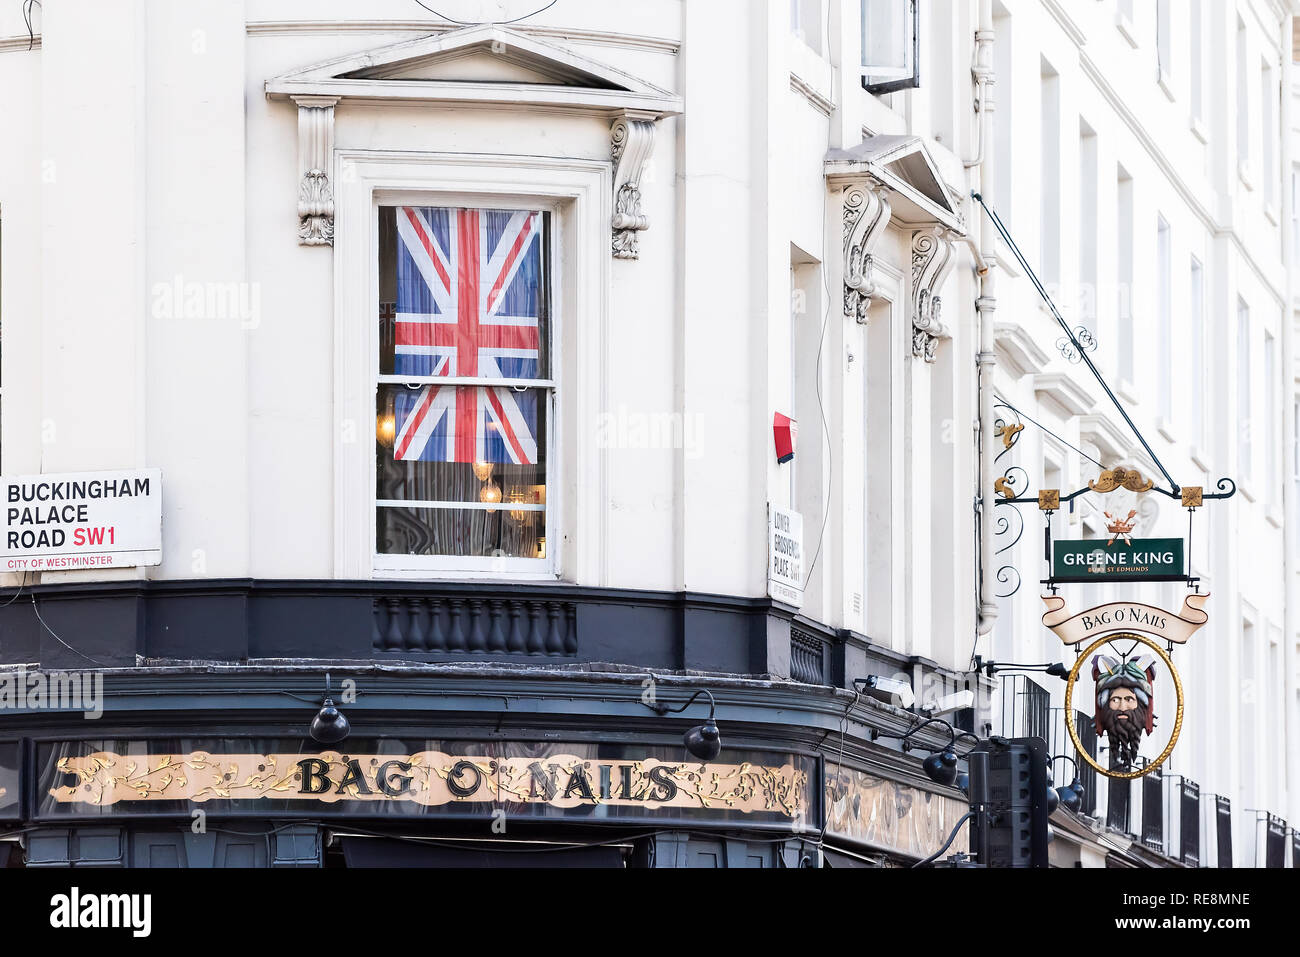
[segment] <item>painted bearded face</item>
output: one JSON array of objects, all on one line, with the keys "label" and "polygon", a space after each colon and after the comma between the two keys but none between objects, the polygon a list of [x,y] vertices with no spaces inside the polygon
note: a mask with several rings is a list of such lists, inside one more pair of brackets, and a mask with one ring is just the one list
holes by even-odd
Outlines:
[{"label": "painted bearded face", "polygon": [[1154,726],[1154,696],[1155,668],[1145,656],[1128,658],[1102,654],[1092,658],[1092,673],[1096,686],[1095,711],[1095,729],[1098,734],[1107,736],[1111,752],[1112,767],[1131,768],[1137,758],[1142,735],[1152,733]]},{"label": "painted bearded face", "polygon": [[1147,726],[1147,706],[1141,701],[1133,688],[1122,686],[1113,689],[1099,715],[1101,728],[1106,734],[1121,766],[1130,767],[1137,758],[1141,738]]}]

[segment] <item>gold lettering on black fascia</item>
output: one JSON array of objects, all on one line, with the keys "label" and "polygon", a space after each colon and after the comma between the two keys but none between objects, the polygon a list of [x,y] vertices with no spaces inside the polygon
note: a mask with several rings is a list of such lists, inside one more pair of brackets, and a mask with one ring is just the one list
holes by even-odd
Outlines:
[{"label": "gold lettering on black fascia", "polygon": [[331,783],[328,777],[329,763],[319,758],[307,758],[297,762],[301,775],[299,793],[306,794],[322,794],[328,791]]},{"label": "gold lettering on black fascia", "polygon": [[[447,777],[447,787],[455,797],[464,798],[471,796],[479,789],[482,779],[482,773],[475,764],[467,760],[459,760],[451,768]],[[471,783],[465,783],[461,780],[470,772],[472,773]]]},{"label": "gold lettering on black fascia", "polygon": [[[388,796],[395,797],[405,795],[410,789],[412,778],[404,773],[411,770],[412,764],[396,760],[391,760],[381,765],[376,776],[376,783],[382,793]],[[394,767],[403,774],[399,774],[394,771]]]},{"label": "gold lettering on black fascia", "polygon": [[347,771],[336,789],[335,794],[346,794],[349,786],[355,785],[359,794],[364,794],[368,795],[373,793],[366,780],[364,774],[361,770],[357,759],[351,759],[346,763]]}]

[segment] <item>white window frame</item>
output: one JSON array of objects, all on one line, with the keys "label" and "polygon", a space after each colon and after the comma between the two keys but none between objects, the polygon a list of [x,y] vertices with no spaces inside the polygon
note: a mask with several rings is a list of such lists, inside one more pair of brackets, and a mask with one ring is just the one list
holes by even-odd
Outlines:
[{"label": "white window frame", "polygon": [[[449,579],[599,581],[605,542],[603,503],[607,471],[604,454],[591,443],[565,440],[584,433],[576,423],[593,421],[604,404],[607,302],[609,285],[610,166],[598,161],[498,155],[341,150],[336,152],[335,303],[335,574],[341,578]],[[374,316],[378,293],[378,208],[389,205],[531,208],[551,212],[551,347],[547,434],[546,558],[381,555],[377,551],[376,476],[374,427],[379,376],[379,328]]]},{"label": "white window frame", "polygon": [[[868,93],[879,95],[920,86],[920,39],[922,32],[920,0],[859,0],[860,21],[860,73],[862,86]],[[876,64],[869,64],[866,43],[866,26],[868,19],[868,6],[874,3],[891,3],[902,4],[904,16],[900,22],[905,34],[901,37],[904,47],[904,65],[898,68]]]}]

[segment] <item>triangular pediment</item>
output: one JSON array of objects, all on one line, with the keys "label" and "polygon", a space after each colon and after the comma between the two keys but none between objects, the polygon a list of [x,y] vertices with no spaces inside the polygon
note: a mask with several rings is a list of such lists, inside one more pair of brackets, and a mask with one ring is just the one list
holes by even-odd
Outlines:
[{"label": "triangular pediment", "polygon": [[959,205],[948,188],[936,162],[920,136],[878,135],[869,137],[851,149],[829,151],[826,160],[826,176],[831,177],[852,177],[856,175],[869,175],[888,188],[894,195],[892,201],[894,216],[911,225],[939,224],[961,230],[961,215]]},{"label": "triangular pediment", "polygon": [[266,82],[267,96],[336,96],[340,98],[412,100],[466,103],[474,102],[643,112],[656,116],[680,114],[680,99],[669,92],[622,71],[561,46],[500,25],[484,24],[382,46],[299,69]]}]

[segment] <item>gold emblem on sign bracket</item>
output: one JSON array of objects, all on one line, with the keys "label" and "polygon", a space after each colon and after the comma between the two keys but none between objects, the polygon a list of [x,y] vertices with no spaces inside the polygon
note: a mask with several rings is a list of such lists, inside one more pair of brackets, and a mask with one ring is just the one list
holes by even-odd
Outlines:
[{"label": "gold emblem on sign bracket", "polygon": [[1005,449],[1010,449],[1014,443],[1016,435],[1024,429],[1023,423],[1016,425],[1003,425],[998,427],[995,434],[1001,438]]},{"label": "gold emblem on sign bracket", "polygon": [[1078,755],[1097,772],[1109,778],[1118,779],[1134,779],[1143,777],[1158,769],[1170,756],[1179,737],[1184,719],[1184,697],[1180,677],[1168,653],[1155,641],[1141,634],[1121,631],[1103,635],[1087,647],[1078,657],[1068,677],[1065,694],[1064,713],[1071,714],[1074,688],[1081,668],[1085,661],[1103,646],[1117,640],[1133,640],[1146,646],[1155,652],[1171,674],[1177,699],[1176,717],[1171,735],[1164,749],[1156,759],[1140,770],[1123,772],[1103,767],[1085,748],[1072,721],[1065,721],[1066,729]]},{"label": "gold emblem on sign bracket", "polygon": [[1089,481],[1089,488],[1096,492],[1109,493],[1121,487],[1134,492],[1143,492],[1148,491],[1154,487],[1154,481],[1144,478],[1138,470],[1121,467],[1101,471],[1098,479]]},{"label": "gold emblem on sign bracket", "polygon": [[1045,489],[1038,492],[1038,508],[1042,511],[1054,511],[1060,509],[1060,493],[1058,489]]},{"label": "gold emblem on sign bracket", "polygon": [[1181,503],[1184,508],[1197,508],[1202,506],[1203,502],[1203,487],[1199,486],[1185,486],[1181,488]]}]

